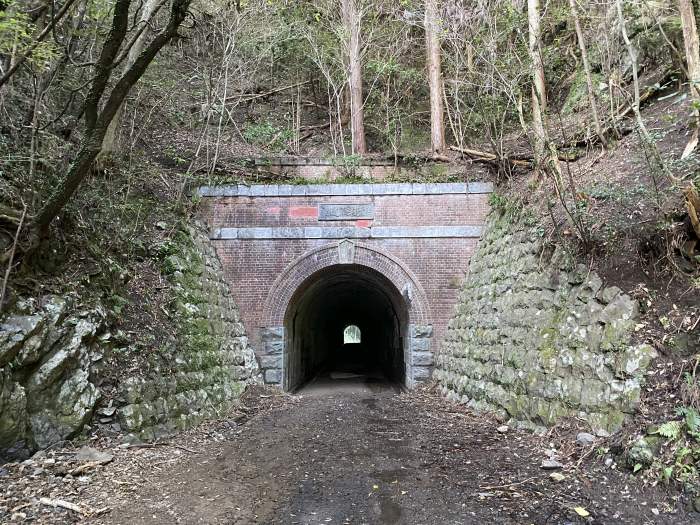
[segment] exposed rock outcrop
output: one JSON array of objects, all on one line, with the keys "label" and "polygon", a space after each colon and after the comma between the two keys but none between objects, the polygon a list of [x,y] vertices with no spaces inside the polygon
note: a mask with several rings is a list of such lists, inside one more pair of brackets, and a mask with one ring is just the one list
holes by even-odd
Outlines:
[{"label": "exposed rock outcrop", "polygon": [[101,359],[109,337],[105,331],[104,314],[100,308],[86,309],[76,308],[73,298],[63,298],[50,295],[37,300],[26,300],[19,303],[12,314],[6,317],[0,325],[0,449],[10,456],[22,456],[37,448],[42,448],[70,438],[79,432],[90,418],[99,399],[100,394],[91,377],[91,364]]}]

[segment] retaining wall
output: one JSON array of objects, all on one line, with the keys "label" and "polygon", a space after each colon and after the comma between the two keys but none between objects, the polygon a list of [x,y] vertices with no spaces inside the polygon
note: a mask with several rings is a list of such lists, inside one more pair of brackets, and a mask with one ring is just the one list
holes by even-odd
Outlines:
[{"label": "retaining wall", "polygon": [[583,418],[597,431],[616,430],[638,406],[646,368],[656,353],[650,346],[633,344],[632,336],[638,315],[638,303],[618,288],[604,286],[599,276],[581,265],[575,266],[562,249],[552,250],[545,246],[536,228],[521,220],[514,222],[499,212],[492,212],[479,245],[470,263],[469,274],[462,288],[454,317],[450,321],[435,373],[443,394],[449,398],[477,409],[491,411],[522,426],[537,428],[551,425],[564,416]]}]

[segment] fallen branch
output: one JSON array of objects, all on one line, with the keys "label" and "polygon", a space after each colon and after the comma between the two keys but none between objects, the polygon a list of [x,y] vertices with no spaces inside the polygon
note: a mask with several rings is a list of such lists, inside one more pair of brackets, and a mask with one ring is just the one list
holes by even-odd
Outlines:
[{"label": "fallen branch", "polygon": [[574,469],[578,469],[586,458],[590,456],[598,447],[598,445],[594,444],[580,457],[576,463]]},{"label": "fallen branch", "polygon": [[242,94],[234,95],[227,97],[226,101],[232,100],[239,99],[244,102],[248,102],[259,98],[263,98],[277,93],[296,88],[311,82],[310,80],[307,80],[290,85],[275,89],[264,93],[254,94]]},{"label": "fallen branch", "polygon": [[[310,131],[324,129],[329,127],[333,124],[337,124],[334,122],[328,121],[320,124],[303,126],[300,129],[300,131]],[[349,120],[347,116],[344,116],[340,123],[341,126],[346,126]]]},{"label": "fallen branch", "polygon": [[266,149],[269,148],[277,141],[284,131],[285,130],[281,130],[277,132],[272,138],[265,146]]},{"label": "fallen branch", "polygon": [[137,448],[154,448],[160,446],[169,446],[183,450],[190,453],[198,454],[202,452],[195,450],[179,445],[173,444],[169,442],[159,442],[157,443],[145,443],[129,445],[128,449]]},{"label": "fallen branch", "polygon": [[314,135],[314,131],[310,131],[303,135],[299,138],[299,142],[302,142],[308,139]]},{"label": "fallen branch", "polygon": [[31,507],[32,503],[23,503],[12,508],[11,510],[11,514],[13,514],[20,511],[21,510],[28,507]]},{"label": "fallen branch", "polygon": [[692,183],[689,183],[687,187],[683,191],[688,214],[694,231],[698,239],[700,239],[700,195]]},{"label": "fallen branch", "polygon": [[[588,130],[582,130],[566,140],[558,141],[556,145],[558,160],[564,162],[574,162],[586,156],[589,153],[584,148],[588,146],[593,146],[600,143],[600,139],[596,131],[589,133]],[[628,105],[623,105],[618,108],[618,116],[615,118],[609,118],[604,121],[602,130],[604,136],[609,136],[613,130],[617,130],[617,137],[620,138],[634,131],[634,126],[629,126],[621,127],[620,123],[627,118],[634,108]],[[640,103],[645,102],[661,89],[660,85],[655,85],[648,88],[640,98]],[[534,156],[527,154],[516,154],[508,157],[512,162],[523,161],[531,164],[534,160]],[[484,162],[496,162],[497,156],[486,153],[494,159],[483,159]],[[484,154],[484,152],[473,150],[476,153]],[[664,82],[670,73],[670,72],[664,78]],[[452,147],[455,151],[460,151]]]},{"label": "fallen branch", "polygon": [[23,214],[18,210],[14,208],[0,204],[0,221],[4,221],[14,225],[18,224]]},{"label": "fallen branch", "polygon": [[112,461],[110,458],[109,460],[97,461],[93,461],[85,463],[69,471],[69,474],[73,476],[80,474],[92,469],[106,464]]},{"label": "fallen branch", "polygon": [[300,128],[300,131],[311,131],[323,129],[331,126],[331,122],[327,122],[315,125],[310,125],[304,126]]},{"label": "fallen branch", "polygon": [[493,490],[506,489],[512,487],[521,485],[534,480],[538,478],[538,476],[535,476],[528,478],[518,482],[515,482],[503,485],[495,486],[489,486],[479,487],[479,490]]},{"label": "fallen branch", "polygon": [[77,505],[67,501],[59,499],[52,499],[43,497],[39,500],[41,504],[49,506],[56,508],[57,507],[64,508],[83,515],[89,515],[88,511]]},{"label": "fallen branch", "polygon": [[500,158],[495,154],[478,150],[467,148],[461,148],[454,146],[450,146],[449,149],[468,156],[477,161],[489,163],[501,164],[503,162],[509,163],[515,166],[529,168],[532,166],[532,160],[505,158]]}]

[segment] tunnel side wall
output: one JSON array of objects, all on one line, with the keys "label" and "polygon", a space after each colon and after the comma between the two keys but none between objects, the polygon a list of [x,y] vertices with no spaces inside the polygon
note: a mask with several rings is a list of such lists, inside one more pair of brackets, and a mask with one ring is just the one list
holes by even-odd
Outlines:
[{"label": "tunnel side wall", "polygon": [[525,427],[547,427],[563,417],[577,417],[588,421],[595,430],[615,431],[638,406],[646,369],[655,353],[649,345],[636,345],[631,341],[638,313],[638,303],[615,287],[604,287],[600,277],[582,265],[575,265],[562,249],[551,250],[545,246],[536,227],[493,211],[478,249],[472,258],[469,274],[462,288],[454,317],[450,321],[442,351],[438,358],[435,374],[445,396],[480,410],[492,411]]},{"label": "tunnel side wall", "polygon": [[[294,319],[290,319],[288,325],[285,329],[285,344],[283,360],[279,364],[279,370],[284,375],[282,384],[286,390],[293,391],[302,386],[324,362],[324,354],[319,349],[337,346],[337,342],[327,341],[327,330],[312,330],[313,319],[298,319],[294,327]],[[273,367],[266,370],[275,370]]]}]

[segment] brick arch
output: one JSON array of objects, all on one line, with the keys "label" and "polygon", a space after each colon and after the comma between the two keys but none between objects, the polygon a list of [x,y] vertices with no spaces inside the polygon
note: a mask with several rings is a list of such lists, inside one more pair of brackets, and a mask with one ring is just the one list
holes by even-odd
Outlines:
[{"label": "brick arch", "polygon": [[347,240],[342,240],[310,250],[293,261],[277,278],[272,285],[266,299],[263,311],[263,326],[283,326],[286,313],[291,300],[298,288],[311,276],[319,271],[336,265],[349,264],[373,269],[388,279],[403,296],[410,299],[407,304],[410,324],[423,326],[433,324],[426,293],[413,273],[398,258],[383,250]]}]

